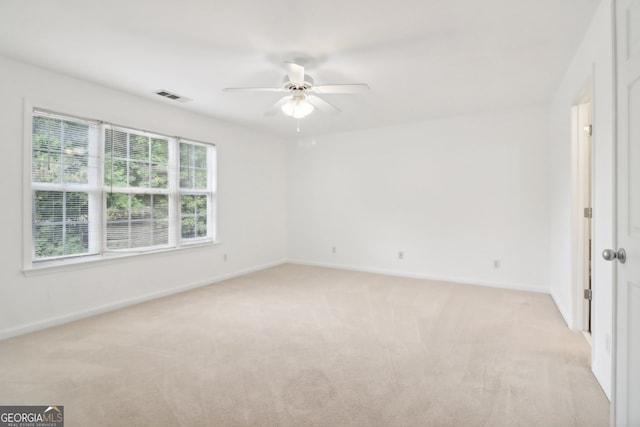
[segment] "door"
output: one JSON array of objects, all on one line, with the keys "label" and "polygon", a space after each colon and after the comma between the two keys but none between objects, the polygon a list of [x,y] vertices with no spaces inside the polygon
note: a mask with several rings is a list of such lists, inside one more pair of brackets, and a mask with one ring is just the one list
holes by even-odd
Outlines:
[{"label": "door", "polygon": [[[615,0],[616,71],[616,134],[616,211],[616,232],[617,248],[607,254],[615,264],[615,348],[613,414],[616,426],[640,426],[640,0]],[[626,250],[626,263],[621,260],[622,252],[619,248]]]}]

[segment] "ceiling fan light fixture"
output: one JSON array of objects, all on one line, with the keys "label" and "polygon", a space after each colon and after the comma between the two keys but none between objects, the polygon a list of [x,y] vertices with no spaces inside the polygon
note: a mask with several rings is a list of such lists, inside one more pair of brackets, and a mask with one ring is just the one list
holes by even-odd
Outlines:
[{"label": "ceiling fan light fixture", "polygon": [[283,113],[291,117],[298,119],[303,118],[309,115],[314,109],[313,105],[308,102],[305,97],[296,97],[292,97],[292,98],[280,107]]}]

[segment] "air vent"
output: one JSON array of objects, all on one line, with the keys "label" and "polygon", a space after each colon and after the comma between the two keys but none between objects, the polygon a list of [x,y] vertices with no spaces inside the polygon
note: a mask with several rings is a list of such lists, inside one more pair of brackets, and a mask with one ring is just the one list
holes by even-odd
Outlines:
[{"label": "air vent", "polygon": [[179,95],[170,92],[162,89],[163,90],[156,91],[155,94],[156,94],[169,99],[174,100],[181,102],[187,102],[192,101],[192,99]]}]

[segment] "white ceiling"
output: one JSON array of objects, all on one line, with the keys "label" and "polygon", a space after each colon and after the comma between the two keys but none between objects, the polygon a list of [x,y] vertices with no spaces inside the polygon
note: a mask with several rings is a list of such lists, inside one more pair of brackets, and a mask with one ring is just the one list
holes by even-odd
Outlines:
[{"label": "white ceiling", "polygon": [[[316,84],[347,83],[368,83],[371,88],[370,94],[322,96],[344,111],[336,116],[318,112],[300,121],[306,135],[395,124],[438,117],[544,104],[548,101],[600,0],[376,0],[222,0],[1,0],[0,5],[0,50],[1,54],[172,105],[282,135],[295,135],[295,120],[283,115],[264,117],[264,112],[283,95],[279,93],[222,93],[224,86],[280,86],[284,73],[281,62],[302,58]],[[166,100],[152,93],[161,88],[194,99],[184,104]]]}]

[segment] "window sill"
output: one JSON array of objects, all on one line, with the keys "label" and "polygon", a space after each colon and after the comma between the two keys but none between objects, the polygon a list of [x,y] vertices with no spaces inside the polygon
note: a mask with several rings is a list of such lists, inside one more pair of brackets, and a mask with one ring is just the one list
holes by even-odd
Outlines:
[{"label": "window sill", "polygon": [[177,248],[169,248],[150,251],[131,253],[133,252],[112,253],[100,255],[91,255],[82,257],[43,261],[28,266],[23,269],[23,275],[27,277],[50,273],[82,269],[98,265],[105,265],[120,262],[126,259],[134,259],[139,257],[156,256],[200,248],[220,245],[222,241],[214,241],[212,242],[188,244]]}]

